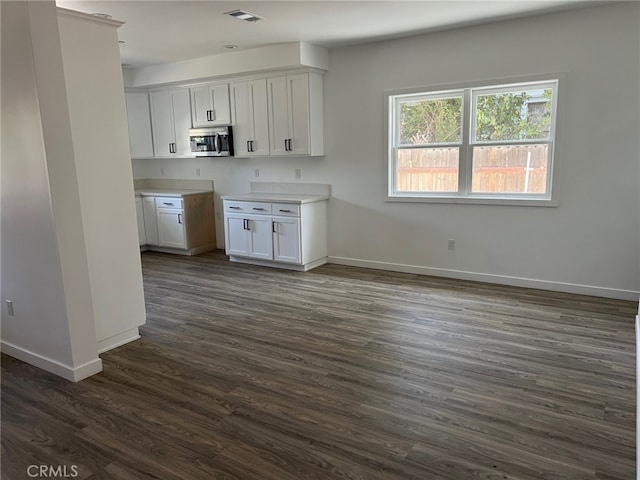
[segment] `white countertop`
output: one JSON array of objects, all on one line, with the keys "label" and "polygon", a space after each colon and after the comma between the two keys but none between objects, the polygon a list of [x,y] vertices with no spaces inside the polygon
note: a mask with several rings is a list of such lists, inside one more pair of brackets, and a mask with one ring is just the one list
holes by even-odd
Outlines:
[{"label": "white countertop", "polygon": [[211,190],[203,190],[181,189],[143,189],[141,190],[136,190],[135,193],[136,196],[153,196],[176,197],[180,197],[190,195],[208,193],[212,193]]},{"label": "white countertop", "polygon": [[241,201],[270,202],[298,204],[302,204],[328,200],[330,198],[325,195],[288,194],[272,193],[243,193],[241,194],[230,194],[221,196],[222,200]]}]

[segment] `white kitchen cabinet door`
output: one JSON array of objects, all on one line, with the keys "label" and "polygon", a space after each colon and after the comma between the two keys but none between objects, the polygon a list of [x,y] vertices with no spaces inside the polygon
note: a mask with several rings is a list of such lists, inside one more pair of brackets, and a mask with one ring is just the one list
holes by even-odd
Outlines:
[{"label": "white kitchen cabinet door", "polygon": [[144,217],[143,202],[141,197],[135,197],[137,225],[139,240],[139,245],[141,246],[146,244],[146,239]]},{"label": "white kitchen cabinet door", "polygon": [[275,77],[267,79],[269,107],[269,122],[271,130],[271,155],[310,155],[310,121],[309,110],[310,106],[309,87],[309,74],[303,74]]},{"label": "white kitchen cabinet door", "polygon": [[273,258],[272,228],[271,217],[267,215],[257,215],[225,214],[225,250],[227,255],[232,255],[243,256],[261,259],[272,260]]},{"label": "white kitchen cabinet door", "polygon": [[301,260],[300,241],[301,237],[300,230],[300,221],[298,218],[286,217],[273,217],[273,249],[275,261],[299,264]]},{"label": "white kitchen cabinet door", "polygon": [[244,216],[238,215],[225,214],[225,253],[228,255],[239,255],[246,256],[248,253],[248,240],[246,226],[246,220]]},{"label": "white kitchen cabinet door", "polygon": [[191,112],[189,94],[188,90],[186,88],[173,91],[171,95],[173,112],[176,150],[175,156],[184,157],[192,157],[189,130],[191,127]]},{"label": "white kitchen cabinet door", "polygon": [[269,107],[269,120],[271,147],[271,155],[288,155],[289,127],[289,116],[287,96],[287,77],[276,77],[267,79],[267,84]]},{"label": "white kitchen cabinet door", "polygon": [[158,245],[158,233],[156,213],[155,197],[143,197],[142,201],[143,205],[143,213],[146,244],[151,245]]},{"label": "white kitchen cabinet door", "polygon": [[255,156],[266,156],[270,155],[266,79],[231,83],[231,95],[234,129],[235,151],[236,156],[246,157]]},{"label": "white kitchen cabinet door", "polygon": [[158,91],[149,93],[150,102],[154,152],[156,157],[177,157],[192,156],[190,147],[189,130],[191,126],[191,112],[188,88]]},{"label": "white kitchen cabinet door", "polygon": [[192,124],[194,128],[211,126],[228,125],[231,123],[229,92],[229,84],[213,84],[200,86],[191,88]]},{"label": "white kitchen cabinet door", "polygon": [[158,242],[159,246],[183,249],[187,249],[186,242],[186,238],[184,220],[184,211],[180,209],[173,209],[157,208]]},{"label": "white kitchen cabinet door", "polygon": [[270,216],[262,215],[264,216],[257,215],[255,216],[247,216],[248,238],[248,256],[255,258],[267,260],[273,260],[273,254],[272,220]]},{"label": "white kitchen cabinet door", "polygon": [[308,74],[301,74],[297,75],[287,76],[287,84],[288,96],[287,96],[289,115],[289,132],[290,137],[289,148],[289,154],[296,155],[307,155],[310,153],[309,106],[309,91]]},{"label": "white kitchen cabinet door", "polygon": [[125,95],[128,124],[130,152],[131,158],[144,158],[153,157],[153,143],[152,139],[150,114],[149,97],[147,92],[127,92]]},{"label": "white kitchen cabinet door", "polygon": [[171,102],[171,93],[168,91],[158,91],[149,93],[152,122],[153,140],[153,147],[156,157],[169,157],[174,156],[173,151],[173,145],[175,141],[173,117]]},{"label": "white kitchen cabinet door", "polygon": [[231,108],[233,127],[234,143],[235,157],[245,157],[250,156],[250,141],[253,137],[251,126],[248,97],[248,86],[247,82],[235,82],[230,85],[231,103]]}]

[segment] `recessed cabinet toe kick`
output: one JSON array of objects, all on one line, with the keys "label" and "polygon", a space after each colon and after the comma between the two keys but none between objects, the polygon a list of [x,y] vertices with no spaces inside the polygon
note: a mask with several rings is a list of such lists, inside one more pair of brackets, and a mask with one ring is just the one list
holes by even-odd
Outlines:
[{"label": "recessed cabinet toe kick", "polygon": [[327,262],[326,237],[326,199],[315,201],[294,200],[273,202],[261,201],[233,200],[223,196],[224,203],[225,250],[231,261],[304,271],[319,266]]}]

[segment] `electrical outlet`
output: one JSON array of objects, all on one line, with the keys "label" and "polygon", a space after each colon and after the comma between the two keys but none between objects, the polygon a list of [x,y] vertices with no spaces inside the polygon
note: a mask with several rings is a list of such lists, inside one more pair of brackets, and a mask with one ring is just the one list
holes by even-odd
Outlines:
[{"label": "electrical outlet", "polygon": [[301,179],[301,169],[295,169],[295,178],[297,179]]},{"label": "electrical outlet", "polygon": [[164,177],[165,173],[165,172],[164,168],[161,168],[160,171],[161,176]]},{"label": "electrical outlet", "polygon": [[259,178],[260,174],[259,168],[255,168],[257,169],[254,169],[254,176],[255,178]]},{"label": "electrical outlet", "polygon": [[200,168],[196,168],[196,175],[198,178],[199,176],[200,178],[201,172]]},{"label": "electrical outlet", "polygon": [[7,312],[9,316],[15,316],[13,302],[10,300],[6,300],[5,303],[6,301]]},{"label": "electrical outlet", "polygon": [[455,250],[455,240],[453,239],[449,239],[447,244],[448,246],[448,250]]}]

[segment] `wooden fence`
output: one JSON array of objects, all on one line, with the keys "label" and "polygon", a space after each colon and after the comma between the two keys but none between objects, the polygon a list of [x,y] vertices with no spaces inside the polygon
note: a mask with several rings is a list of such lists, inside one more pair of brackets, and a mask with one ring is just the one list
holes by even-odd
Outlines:
[{"label": "wooden fence", "polygon": [[[472,191],[478,193],[545,193],[547,179],[548,145],[521,145],[519,146],[500,146],[474,147]],[[458,191],[458,164],[459,152],[456,146],[446,148],[420,149],[404,149],[398,151],[397,191],[406,192],[414,191],[453,192]]]}]

